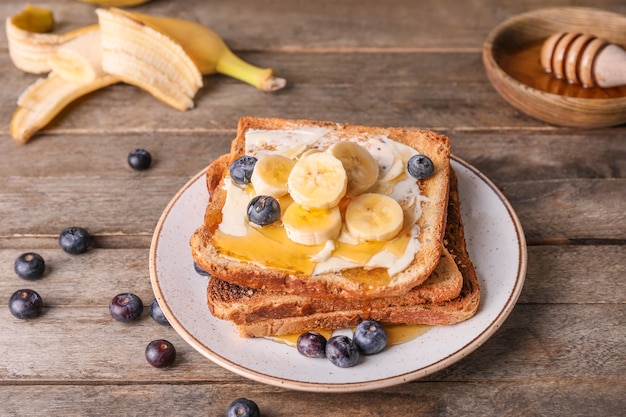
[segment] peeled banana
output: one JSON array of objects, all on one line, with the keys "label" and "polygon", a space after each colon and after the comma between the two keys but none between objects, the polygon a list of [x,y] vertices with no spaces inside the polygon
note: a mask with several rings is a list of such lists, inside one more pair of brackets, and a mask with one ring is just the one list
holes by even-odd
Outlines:
[{"label": "peeled banana", "polygon": [[[44,126],[70,102],[87,93],[121,81],[138,86],[169,105],[181,111],[194,107],[193,98],[202,84],[202,74],[222,73],[246,82],[264,91],[274,91],[285,86],[285,80],[274,76],[272,69],[255,67],[234,55],[215,32],[199,24],[179,19],[159,18],[113,8],[96,10],[100,23],[62,34],[51,33],[55,23],[52,12],[46,9],[28,5],[22,12],[7,18],[6,27],[10,56],[16,67],[26,72],[38,74],[50,73],[23,92],[11,124],[11,132],[16,141],[23,143]],[[136,5],[147,0],[81,0],[86,2],[119,6]]]},{"label": "peeled banana", "polygon": [[347,187],[347,177],[346,172],[341,161],[329,153],[321,152],[316,153],[312,153],[298,160],[292,169],[288,179],[288,189],[291,196],[295,202],[307,208],[328,209],[336,206],[346,193]]},{"label": "peeled banana", "polygon": [[[259,68],[244,61],[231,52],[223,40],[219,35],[207,27],[197,23],[180,19],[151,16],[133,12],[112,8],[107,10],[100,9],[96,11],[99,17],[100,25],[104,24],[102,17],[107,16],[107,24],[118,21],[118,28],[127,25],[137,37],[128,37],[103,29],[104,67],[109,71],[113,71],[124,78],[133,79],[134,65],[127,69],[116,69],[112,64],[118,60],[112,56],[110,66],[106,63],[108,54],[116,54],[116,48],[123,48],[129,50],[139,58],[144,59],[150,67],[155,65],[152,55],[144,52],[144,48],[153,53],[155,46],[145,40],[150,39],[159,44],[163,42],[164,51],[157,50],[166,58],[174,59],[178,53],[170,44],[178,44],[195,65],[200,73],[207,75],[217,72],[235,78],[252,85],[264,91],[275,91],[282,88],[286,85],[286,81],[281,78],[274,77],[274,71],[270,68]],[[140,35],[145,31],[146,37]],[[175,54],[168,58],[169,53]]]},{"label": "peeled banana", "polygon": [[393,238],[399,233],[403,226],[404,218],[404,214],[401,206],[396,200],[386,195],[375,193],[366,193],[353,198],[347,206],[345,214],[345,224],[348,231],[351,235],[361,241],[385,241]]},{"label": "peeled banana", "polygon": [[138,14],[127,12],[117,9],[96,9],[101,32],[102,64],[104,70],[119,77],[125,82],[136,86],[148,92],[158,99],[178,110],[183,111],[194,107],[193,97],[202,86],[202,75],[190,57],[183,48],[169,37],[138,20]]}]

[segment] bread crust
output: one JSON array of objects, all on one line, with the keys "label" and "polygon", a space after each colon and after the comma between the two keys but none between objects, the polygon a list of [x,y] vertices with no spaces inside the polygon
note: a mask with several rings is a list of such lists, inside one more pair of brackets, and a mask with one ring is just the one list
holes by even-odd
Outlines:
[{"label": "bread crust", "polygon": [[[456,177],[452,171],[450,198],[448,204],[448,213],[445,240],[445,247],[453,258],[463,279],[461,290],[457,297],[444,301],[428,301],[420,302],[415,298],[406,300],[404,304],[398,303],[386,305],[376,304],[376,308],[358,308],[357,304],[351,308],[309,312],[304,310],[294,315],[288,308],[277,309],[273,312],[274,316],[254,314],[247,318],[234,320],[236,328],[242,337],[254,337],[275,336],[289,334],[298,334],[308,331],[354,327],[363,320],[370,319],[386,324],[401,324],[450,325],[464,321],[475,315],[480,303],[480,287],[475,269],[467,251],[464,235],[464,228],[461,216]],[[276,304],[281,304],[281,296],[275,295],[273,299]],[[209,286],[209,305],[211,305],[212,297]],[[266,293],[267,298],[272,296]],[[420,286],[412,291],[418,290]]]},{"label": "bread crust", "polygon": [[452,256],[444,247],[437,267],[426,281],[401,296],[385,297],[371,299],[317,298],[288,293],[243,287],[221,280],[215,277],[211,277],[207,288],[207,295],[209,307],[213,315],[221,319],[230,320],[237,324],[250,323],[265,319],[277,319],[295,316],[306,316],[321,313],[359,310],[366,314],[370,310],[374,310],[418,304],[448,301],[459,296],[463,285],[463,278]]},{"label": "bread crust", "polygon": [[[216,277],[233,284],[254,288],[270,290],[321,298],[375,298],[401,295],[425,281],[436,267],[441,253],[450,178],[450,147],[448,138],[431,131],[359,126],[329,122],[302,120],[264,119],[244,117],[239,121],[237,137],[231,143],[231,152],[219,158],[208,167],[206,179],[210,197],[205,216],[204,225],[197,229],[190,240],[193,257],[200,266]],[[431,158],[435,165],[435,173],[426,180],[418,181],[422,194],[428,197],[428,201],[422,202],[422,214],[418,221],[420,232],[419,238],[421,247],[408,268],[392,277],[388,284],[379,286],[365,285],[349,278],[340,271],[320,274],[314,277],[289,271],[266,268],[248,262],[231,259],[219,253],[213,244],[214,233],[221,221],[221,210],[225,203],[226,193],[222,186],[225,176],[232,161],[245,153],[245,132],[250,129],[291,129],[304,126],[331,127],[338,135],[386,135],[391,139],[412,147]],[[363,274],[368,274],[367,270],[361,268]]]}]

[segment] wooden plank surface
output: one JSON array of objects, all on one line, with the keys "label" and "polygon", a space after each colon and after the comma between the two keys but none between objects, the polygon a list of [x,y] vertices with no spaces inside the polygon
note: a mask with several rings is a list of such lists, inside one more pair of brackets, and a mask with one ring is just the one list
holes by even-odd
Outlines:
[{"label": "wooden plank surface", "polygon": [[[593,130],[562,128],[538,121],[509,106],[490,85],[482,66],[481,45],[491,29],[510,16],[543,7],[576,5],[626,14],[624,0],[504,0],[467,1],[453,0],[269,1],[155,0],[134,10],[189,19],[211,26],[244,58],[260,66],[271,66],[290,83],[286,89],[270,95],[221,75],[206,76],[191,111],[177,112],[135,87],[119,84],[100,90],[72,104],[27,146],[17,146],[10,137],[9,128],[17,97],[37,76],[20,72],[11,64],[5,32],[0,30],[0,66],[3,70],[0,103],[0,298],[7,300],[14,290],[30,285],[45,297],[44,316],[34,321],[17,321],[5,307],[0,313],[0,416],[78,415],[83,416],[126,415],[224,415],[230,401],[244,395],[259,403],[263,416],[383,416],[392,415],[462,416],[618,416],[626,409],[626,328],[626,262],[626,126]],[[381,390],[349,394],[319,394],[294,391],[256,383],[213,364],[185,342],[172,328],[156,324],[147,314],[136,324],[113,322],[108,312],[108,302],[117,292],[134,291],[148,304],[153,297],[147,264],[150,242],[158,217],[177,190],[216,157],[228,151],[239,117],[245,115],[319,119],[361,124],[429,128],[450,136],[454,154],[476,167],[497,185],[519,215],[528,243],[528,273],[517,306],[496,334],[462,361],[424,379]],[[38,3],[54,10],[60,32],[95,23],[94,6],[71,0],[49,0]],[[180,355],[175,367],[164,371],[148,367],[142,353],[149,340],[162,337],[173,340]],[[95,235],[94,245],[86,255],[70,256],[58,249],[58,233],[68,225],[83,225]],[[44,279],[30,283],[13,274],[14,258],[28,250],[43,254],[50,268]],[[146,172],[132,171],[126,163],[127,153],[140,146],[150,150],[156,163]],[[5,0],[0,3],[0,21],[23,8],[24,0]]]}]

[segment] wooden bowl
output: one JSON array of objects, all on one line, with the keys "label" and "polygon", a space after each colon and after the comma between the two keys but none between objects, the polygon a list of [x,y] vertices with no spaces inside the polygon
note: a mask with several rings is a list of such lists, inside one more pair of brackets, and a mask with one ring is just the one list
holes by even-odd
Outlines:
[{"label": "wooden bowl", "polygon": [[[540,9],[512,17],[494,28],[485,41],[483,47],[483,61],[488,76],[493,86],[510,104],[529,115],[552,124],[571,127],[606,127],[626,123],[626,87],[590,90],[568,84],[564,81],[555,78],[541,69],[538,53],[534,62],[535,50],[539,50],[543,41],[556,32],[576,32],[592,34],[623,47],[626,43],[626,16],[592,8],[567,7]],[[522,60],[516,63],[515,59]]]}]

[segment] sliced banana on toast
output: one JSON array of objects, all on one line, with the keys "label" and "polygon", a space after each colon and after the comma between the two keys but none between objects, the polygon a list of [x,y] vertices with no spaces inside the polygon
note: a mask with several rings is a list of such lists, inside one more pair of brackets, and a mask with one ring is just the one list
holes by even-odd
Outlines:
[{"label": "sliced banana on toast", "polygon": [[350,197],[358,196],[372,187],[377,181],[379,173],[379,168],[376,161],[367,149],[357,143],[349,141],[340,141],[331,146],[327,151],[341,161],[346,172],[347,176],[347,186],[346,195]]},{"label": "sliced banana on toast", "polygon": [[254,166],[254,170],[251,177],[251,182],[257,195],[268,195],[274,197],[280,197],[288,193],[287,180],[295,164],[293,160],[285,156],[277,154],[268,154],[260,157]]},{"label": "sliced banana on toast", "polygon": [[352,236],[362,241],[384,241],[389,240],[397,236],[403,226],[404,220],[404,214],[402,208],[398,202],[394,199],[385,195],[376,193],[366,193],[353,198],[347,206],[345,214],[345,224],[348,231]]},{"label": "sliced banana on toast", "polygon": [[290,194],[294,201],[307,208],[328,209],[336,206],[346,193],[348,180],[346,172],[341,161],[329,153],[320,152],[310,154],[296,162],[288,178],[288,189]]},{"label": "sliced banana on toast", "polygon": [[283,223],[287,236],[291,241],[305,245],[323,245],[329,240],[335,240],[341,231],[342,225],[342,220],[340,211],[338,205],[328,209],[309,209],[304,207],[297,203],[292,203],[285,211],[283,218]]}]

